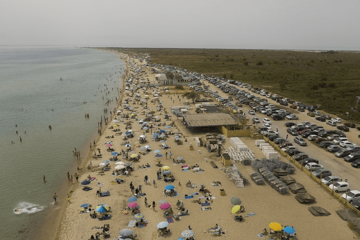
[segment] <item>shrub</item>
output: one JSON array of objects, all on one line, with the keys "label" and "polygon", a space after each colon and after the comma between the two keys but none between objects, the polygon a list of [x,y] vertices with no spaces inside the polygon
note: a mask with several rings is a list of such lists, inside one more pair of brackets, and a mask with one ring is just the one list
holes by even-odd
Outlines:
[{"label": "shrub", "polygon": [[183,90],[185,88],[181,85],[177,85],[176,84],[175,89]]},{"label": "shrub", "polygon": [[263,64],[263,62],[261,61],[259,61],[255,64],[258,66],[262,66]]},{"label": "shrub", "polygon": [[334,83],[330,83],[329,82],[328,87],[333,88],[337,87],[336,86],[336,84]]}]

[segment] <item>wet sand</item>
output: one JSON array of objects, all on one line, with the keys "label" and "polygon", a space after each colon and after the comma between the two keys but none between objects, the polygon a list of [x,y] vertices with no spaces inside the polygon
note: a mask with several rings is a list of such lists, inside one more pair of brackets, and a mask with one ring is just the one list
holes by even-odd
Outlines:
[{"label": "wet sand", "polygon": [[[175,132],[180,131],[183,135],[184,145],[177,145],[172,134],[165,142],[171,148],[166,150],[160,148],[161,142],[151,141],[151,133],[146,133],[148,143],[139,146],[149,144],[152,148],[152,152],[141,157],[139,162],[133,164],[135,171],[129,176],[121,176],[126,182],[119,184],[110,184],[117,177],[112,175],[115,166],[115,162],[110,162],[111,170],[102,175],[95,171],[84,170],[79,178],[79,183],[74,183],[76,187],[66,208],[60,226],[58,238],[62,240],[83,239],[88,239],[98,231],[92,228],[110,224],[110,239],[118,239],[120,229],[128,228],[129,221],[134,219],[132,214],[123,215],[123,211],[127,206],[129,197],[133,196],[129,187],[131,181],[135,187],[142,185],[142,192],[147,195],[138,198],[137,202],[148,223],[146,227],[140,228],[136,227],[132,228],[138,239],[178,239],[183,231],[190,225],[195,233],[195,239],[205,239],[213,236],[205,231],[217,224],[222,227],[225,234],[221,236],[230,239],[260,239],[257,235],[272,222],[278,222],[284,225],[294,226],[297,231],[297,239],[357,239],[356,235],[348,228],[347,224],[338,217],[335,211],[343,208],[341,204],[324,190],[305,174],[297,170],[293,177],[305,186],[308,192],[316,197],[317,203],[310,205],[304,205],[297,202],[293,194],[281,195],[268,185],[258,186],[250,179],[248,172],[252,167],[236,164],[239,170],[250,183],[243,188],[237,188],[234,183],[229,180],[223,170],[220,158],[216,157],[216,153],[208,153],[204,147],[197,147],[193,137],[206,134],[191,134],[170,111],[170,106],[184,105],[185,100],[170,87],[170,92],[158,98],[172,119],[172,121],[164,119],[164,111],[155,113],[167,127],[174,120],[176,127],[167,130]],[[170,235],[162,237],[157,236],[157,224],[162,221],[166,221],[163,210],[159,209],[159,200],[166,200],[172,205],[174,212],[178,212],[175,205],[178,200],[183,200],[185,209],[189,209],[189,215],[183,216],[181,220],[170,223],[168,227],[171,231]],[[89,159],[94,167],[112,156],[107,150],[106,142],[111,141],[116,152],[127,149],[121,145],[124,141],[120,135],[110,139],[104,137],[115,134],[109,127],[114,124],[111,120],[105,131],[97,142],[96,148],[100,148],[103,155],[101,159]],[[111,219],[102,221],[90,218],[89,213],[80,213],[80,204],[91,203],[94,209],[98,204],[106,204],[111,207]],[[215,198],[211,204],[211,210],[203,211],[198,203],[193,203],[192,200],[198,200],[203,194],[195,195],[194,199],[184,199],[185,194],[199,192],[199,184],[204,184]],[[168,166],[176,179],[174,183],[167,183],[156,178],[157,169],[153,150],[160,149],[164,157],[159,158],[163,164]],[[166,159],[165,152],[172,152],[172,158],[183,157],[189,166],[198,164],[205,172],[181,171],[181,165],[173,164],[173,160]],[[244,222],[235,221],[234,216],[231,212],[232,205],[229,200],[233,197],[239,197],[246,211],[242,215],[246,218]],[[130,119],[136,137],[129,139],[135,154],[140,152],[140,148],[135,146],[139,136],[144,133],[136,119]],[[308,210],[308,206],[322,206],[332,214],[327,217],[314,217]],[[254,153],[257,158],[265,157],[254,144],[255,140],[248,138],[241,139]],[[167,184],[173,184],[178,194],[176,197],[165,197],[163,193],[164,188]],[[89,174],[96,179],[87,186],[94,188],[90,191],[83,191],[80,184]],[[99,188],[97,183],[101,183],[103,192],[110,190],[110,196],[104,197],[96,197],[96,192]],[[137,118],[145,118],[141,113],[143,107],[130,101],[130,105],[139,113]],[[156,83],[154,76],[149,69],[143,66],[151,83]],[[148,107],[156,111],[157,104],[151,102],[152,97],[150,89]],[[155,209],[146,207],[143,201],[146,196],[148,203],[156,202]],[[140,66],[140,62],[130,59],[124,59],[128,64],[129,71],[135,61]],[[186,187],[187,180],[195,183],[195,189]],[[138,169],[138,165],[146,164],[150,164],[151,168]],[[215,187],[210,184],[214,181],[221,181],[221,187]],[[149,176],[151,184],[145,184],[143,180],[145,175]],[[210,165],[209,161],[214,161],[219,168],[214,168]],[[125,124],[119,123],[121,131],[125,133]],[[226,149],[231,146],[229,138],[224,145]],[[226,196],[220,196],[220,188],[225,190]],[[121,161],[128,162],[125,158],[118,156]],[[194,151],[189,148],[190,142],[194,147]],[[191,104],[193,108],[189,113],[194,113],[195,107]],[[120,109],[128,114],[132,112]],[[251,216],[245,216],[250,213],[256,213]],[[151,183],[156,180],[156,187]],[[145,95],[141,90],[141,96]],[[141,75],[146,79],[145,74]],[[164,125],[159,128],[164,129]]]}]

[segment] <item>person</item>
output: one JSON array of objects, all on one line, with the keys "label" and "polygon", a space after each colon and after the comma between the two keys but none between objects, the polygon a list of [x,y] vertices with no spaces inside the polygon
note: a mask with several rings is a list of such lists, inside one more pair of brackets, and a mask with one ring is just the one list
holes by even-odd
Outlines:
[{"label": "person", "polygon": [[170,159],[172,156],[172,152],[170,150],[169,155]]},{"label": "person", "polygon": [[288,133],[286,136],[286,139],[288,139]]},{"label": "person", "polygon": [[46,183],[46,179],[45,175],[43,175],[43,179],[44,183]]},{"label": "person", "polygon": [[192,230],[191,226],[189,224],[188,229],[191,230]]},{"label": "person", "polygon": [[154,179],[153,182],[154,187],[156,187],[156,181]]},{"label": "person", "polygon": [[166,158],[167,160],[168,153],[166,151]]},{"label": "person", "polygon": [[155,207],[156,205],[154,200],[152,203],[152,207],[154,211],[155,209]]},{"label": "person", "polygon": [[57,197],[58,197],[56,193],[55,192],[53,196],[54,202],[55,203],[56,203]]}]

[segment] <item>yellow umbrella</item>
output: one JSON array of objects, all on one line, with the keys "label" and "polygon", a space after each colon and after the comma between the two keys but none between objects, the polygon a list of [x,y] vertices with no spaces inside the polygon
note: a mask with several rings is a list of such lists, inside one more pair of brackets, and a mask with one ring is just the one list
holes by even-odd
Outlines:
[{"label": "yellow umbrella", "polygon": [[231,213],[236,213],[240,210],[241,206],[242,205],[236,205],[232,208]]},{"label": "yellow umbrella", "polygon": [[129,157],[132,158],[137,158],[138,156],[138,154],[133,154]]},{"label": "yellow umbrella", "polygon": [[114,124],[113,127],[120,127],[118,125]]},{"label": "yellow umbrella", "polygon": [[275,231],[281,231],[282,229],[282,227],[279,223],[275,222],[271,222],[269,225],[270,229],[274,230]]},{"label": "yellow umbrella", "polygon": [[169,170],[171,168],[168,166],[164,166],[163,165],[162,170]]}]

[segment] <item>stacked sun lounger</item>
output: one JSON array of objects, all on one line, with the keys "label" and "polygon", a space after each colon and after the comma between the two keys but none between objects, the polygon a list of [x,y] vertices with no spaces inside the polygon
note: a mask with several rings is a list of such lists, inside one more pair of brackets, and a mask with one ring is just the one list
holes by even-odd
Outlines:
[{"label": "stacked sun lounger", "polygon": [[250,165],[252,160],[256,159],[255,158],[254,154],[252,151],[248,150],[234,150],[234,148],[233,147],[229,147],[229,151],[228,151],[230,156],[235,162],[244,164],[245,165]]},{"label": "stacked sun lounger", "polygon": [[306,203],[306,204],[315,202],[315,197],[314,197],[308,193],[297,193],[296,197],[295,195],[296,200],[303,204]]}]

